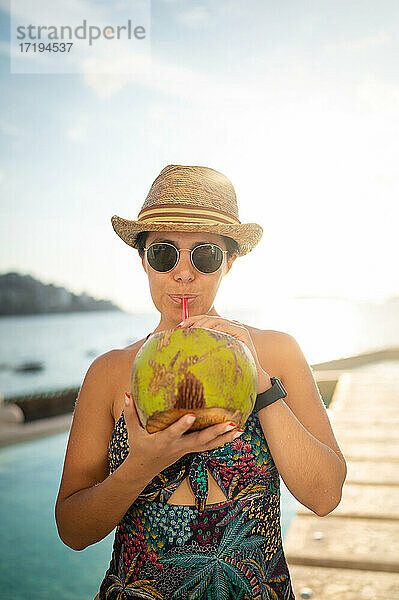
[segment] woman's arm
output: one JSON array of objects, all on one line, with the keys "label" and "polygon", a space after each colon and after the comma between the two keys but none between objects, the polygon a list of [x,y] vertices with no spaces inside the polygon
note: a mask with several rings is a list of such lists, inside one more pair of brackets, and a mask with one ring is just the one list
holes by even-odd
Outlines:
[{"label": "woman's arm", "polygon": [[116,366],[118,362],[118,350],[114,350],[95,359],[87,371],[76,402],[65,458],[63,472],[55,508],[55,517],[59,535],[63,542],[74,550],[82,550],[106,537],[116,526],[132,503],[156,474],[152,466],[141,459],[137,460],[131,452],[122,464],[110,475],[107,454],[108,444],[114,425],[111,409],[118,373]]},{"label": "woman's arm", "polygon": [[63,542],[74,550],[82,550],[106,537],[117,525],[130,506],[146,486],[157,473],[151,474],[149,465],[131,461],[133,460],[130,454],[119,467],[102,482],[88,488],[81,490],[59,501],[56,508],[56,517],[59,535]]},{"label": "woman's arm", "polygon": [[[276,371],[287,391],[287,396],[260,410],[258,416],[275,464],[286,486],[298,501],[320,516],[325,516],[339,505],[347,472],[346,463],[334,436],[324,404],[321,398],[311,370],[298,344],[292,335],[281,332],[273,332],[273,362],[278,360],[279,367]],[[269,342],[256,344],[260,364],[270,364],[270,332],[267,332]],[[264,390],[268,387],[265,379]],[[270,377],[276,373],[269,373]]]}]

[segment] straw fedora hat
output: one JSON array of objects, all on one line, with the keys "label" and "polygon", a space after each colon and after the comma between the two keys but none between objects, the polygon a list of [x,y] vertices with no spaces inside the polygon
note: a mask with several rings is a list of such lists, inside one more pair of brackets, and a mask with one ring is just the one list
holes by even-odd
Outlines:
[{"label": "straw fedora hat", "polygon": [[148,231],[203,231],[231,237],[238,243],[239,255],[244,255],[251,251],[261,239],[263,231],[262,227],[256,223],[243,223],[239,222],[236,194],[232,183],[225,175],[211,168],[200,166],[168,165],[160,173],[153,182],[136,220],[129,220],[113,214],[111,221],[114,230],[125,243],[133,247],[139,232]]}]

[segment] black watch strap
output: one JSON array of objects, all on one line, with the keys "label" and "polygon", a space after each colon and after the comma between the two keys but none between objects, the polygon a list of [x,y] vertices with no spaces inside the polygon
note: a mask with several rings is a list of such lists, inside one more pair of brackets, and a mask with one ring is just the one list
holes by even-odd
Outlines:
[{"label": "black watch strap", "polygon": [[284,387],[279,379],[275,377],[270,378],[272,385],[273,386],[266,390],[262,393],[257,395],[255,405],[253,411],[257,412],[263,408],[282,398],[286,397],[287,393]]}]

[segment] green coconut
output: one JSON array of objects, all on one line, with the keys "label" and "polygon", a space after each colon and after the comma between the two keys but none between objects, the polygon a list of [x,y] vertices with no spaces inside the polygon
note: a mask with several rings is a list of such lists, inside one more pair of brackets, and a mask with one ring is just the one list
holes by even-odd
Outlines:
[{"label": "green coconut", "polygon": [[252,411],[256,400],[257,388],[257,371],[254,359],[248,347],[242,342],[227,334],[204,328],[177,328],[153,334],[140,348],[133,363],[131,383],[132,393],[141,424],[151,433],[165,428],[187,413],[194,413],[197,418],[189,430],[198,430],[213,424],[228,421],[236,422],[238,428],[242,428]]}]

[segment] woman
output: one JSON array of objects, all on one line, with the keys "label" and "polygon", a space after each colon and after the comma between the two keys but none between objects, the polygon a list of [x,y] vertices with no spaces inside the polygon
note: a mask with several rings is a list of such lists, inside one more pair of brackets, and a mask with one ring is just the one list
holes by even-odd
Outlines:
[{"label": "woman", "polygon": [[[221,317],[213,305],[222,278],[229,272],[236,258],[250,252],[262,236],[262,228],[254,223],[240,224],[234,188],[226,176],[210,168],[169,165],[155,178],[136,222],[113,216],[113,229],[126,243],[138,249],[148,280],[153,301],[161,316],[153,333],[176,327],[204,327],[227,333],[246,343],[254,358],[258,374],[258,399],[264,399],[274,387],[274,377],[281,381],[288,395],[275,397],[250,415],[242,432],[232,424],[221,423],[183,435],[192,427],[187,414],[161,432],[150,434],[141,426],[129,391],[133,359],[147,337],[125,348],[112,350],[96,358],[87,372],[76,403],[55,511],[59,535],[65,544],[78,551],[101,540],[116,527],[113,555],[96,599],[135,598],[261,599],[265,598],[294,599],[294,595],[281,541],[279,475],[297,500],[321,517],[339,505],[347,465],[336,441],[310,368],[294,337],[284,332],[264,330]],[[181,321],[181,296],[188,297],[190,317]]]}]

